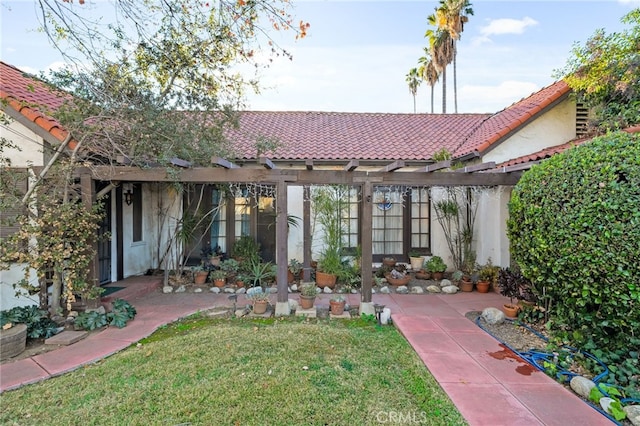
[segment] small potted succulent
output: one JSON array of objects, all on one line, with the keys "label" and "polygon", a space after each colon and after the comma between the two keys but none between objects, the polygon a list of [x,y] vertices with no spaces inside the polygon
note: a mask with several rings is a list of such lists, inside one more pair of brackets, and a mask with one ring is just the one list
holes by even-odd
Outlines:
[{"label": "small potted succulent", "polygon": [[247,292],[246,297],[251,303],[253,307],[253,314],[263,314],[266,312],[269,302],[269,292],[265,292],[259,287],[254,287]]},{"label": "small potted succulent", "polygon": [[340,294],[336,294],[331,297],[330,302],[330,313],[333,315],[343,315],[346,303],[346,300],[344,296]]},{"label": "small potted succulent", "polygon": [[194,283],[197,285],[201,285],[205,283],[208,277],[209,273],[209,271],[202,265],[198,265],[196,266],[192,266],[191,269],[194,279]]},{"label": "small potted succulent", "polygon": [[427,261],[425,266],[428,272],[432,274],[433,279],[438,280],[442,279],[443,275],[446,270],[447,266],[443,260],[440,256],[433,256]]},{"label": "small potted succulent", "polygon": [[218,287],[223,287],[226,283],[227,272],[221,269],[218,269],[211,272],[211,277],[215,286]]},{"label": "small potted succulent", "polygon": [[309,309],[313,308],[315,300],[317,293],[317,288],[315,282],[304,282],[300,287],[300,307],[303,309]]},{"label": "small potted succulent", "polygon": [[288,268],[288,283],[292,283],[297,280],[300,279],[300,274],[302,270],[302,263],[298,260],[294,258],[292,258],[289,263]]}]

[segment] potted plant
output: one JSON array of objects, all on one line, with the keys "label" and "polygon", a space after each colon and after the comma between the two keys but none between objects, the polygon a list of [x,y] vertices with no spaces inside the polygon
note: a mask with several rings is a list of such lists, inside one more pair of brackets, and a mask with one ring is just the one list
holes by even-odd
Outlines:
[{"label": "potted plant", "polygon": [[213,283],[216,287],[224,287],[226,283],[227,274],[224,270],[220,269],[217,269],[211,272],[211,276]]},{"label": "potted plant", "polygon": [[192,266],[191,269],[194,279],[194,283],[197,285],[201,285],[205,283],[208,277],[209,272],[205,267],[201,265],[196,265],[198,266]]},{"label": "potted plant", "polygon": [[432,256],[425,264],[427,271],[431,273],[434,280],[438,280],[442,279],[443,275],[446,270],[447,266],[443,260],[440,256]]},{"label": "potted plant", "polygon": [[415,271],[419,271],[423,268],[424,264],[424,259],[420,254],[420,253],[414,250],[413,250],[408,253],[410,259],[411,269]]},{"label": "potted plant", "polygon": [[338,250],[325,250],[321,255],[316,272],[316,283],[318,287],[323,288],[325,287],[334,288],[336,284],[338,276],[342,271],[343,267],[341,257]]},{"label": "potted plant", "polygon": [[313,308],[315,300],[317,294],[316,285],[314,282],[306,282],[301,284],[300,291],[300,307],[303,309],[309,309]]},{"label": "potted plant", "polygon": [[341,315],[344,313],[344,309],[346,304],[346,300],[344,296],[340,294],[336,294],[331,297],[330,302],[330,313],[334,315]]},{"label": "potted plant", "polygon": [[399,286],[406,285],[411,281],[411,276],[402,271],[398,270],[399,269],[394,268],[385,277],[388,283],[394,286]]},{"label": "potted plant", "polygon": [[219,266],[222,271],[226,272],[226,278],[235,278],[239,270],[240,265],[238,261],[232,258],[229,258],[222,261]]},{"label": "potted plant", "polygon": [[253,314],[263,314],[266,312],[269,302],[269,293],[264,291],[260,287],[256,287],[247,292],[246,298],[252,303],[253,309]]},{"label": "potted plant", "polygon": [[261,287],[264,291],[266,290],[267,282],[276,276],[275,265],[270,262],[261,262],[259,258],[255,258],[249,263],[248,270],[244,273],[252,287]]},{"label": "potted plant", "polygon": [[485,293],[489,292],[490,288],[497,282],[499,268],[492,264],[490,257],[487,261],[487,263],[481,266],[478,271],[478,281],[476,284],[476,288],[479,293]]},{"label": "potted plant", "polygon": [[393,267],[395,266],[397,261],[396,261],[395,257],[391,256],[384,256],[382,260],[382,264],[385,266]]},{"label": "potted plant", "polygon": [[521,287],[525,282],[523,277],[520,272],[507,267],[507,268],[499,268],[497,283],[501,295],[509,298],[511,302],[503,304],[503,310],[506,316],[510,318],[514,318],[518,316],[519,306],[513,303],[513,300],[519,298],[521,293]]},{"label": "potted plant", "polygon": [[236,260],[241,263],[246,262],[250,263],[256,260],[260,260],[260,244],[256,241],[249,235],[243,235],[235,242],[231,251],[231,256]]},{"label": "potted plant", "polygon": [[289,263],[288,268],[288,283],[292,283],[296,280],[300,278],[300,274],[302,270],[302,263],[296,259],[292,258]]},{"label": "potted plant", "polygon": [[318,287],[326,287],[333,288],[339,275],[343,274],[344,267],[342,263],[342,254],[344,229],[343,218],[348,206],[344,201],[344,197],[346,196],[345,187],[338,185],[328,185],[313,189],[313,205],[316,215],[316,219],[322,228],[323,246],[318,262],[316,273],[316,283]]},{"label": "potted plant", "polygon": [[245,283],[246,283],[249,281],[245,273],[239,272],[235,277],[235,283],[236,287],[241,288],[245,287]]}]

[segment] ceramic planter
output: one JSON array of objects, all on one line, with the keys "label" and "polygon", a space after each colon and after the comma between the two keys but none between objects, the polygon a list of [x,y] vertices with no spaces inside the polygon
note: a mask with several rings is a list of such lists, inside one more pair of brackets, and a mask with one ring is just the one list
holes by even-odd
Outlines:
[{"label": "ceramic planter", "polygon": [[410,257],[411,270],[418,271],[422,269],[424,264],[424,259],[421,257]]},{"label": "ceramic planter", "polygon": [[517,305],[508,304],[504,304],[503,307],[503,313],[504,311],[506,317],[511,318],[516,318],[518,314],[519,308]]},{"label": "ceramic planter", "polygon": [[257,300],[253,302],[253,313],[256,314],[265,314],[268,306],[268,301],[266,300]]}]

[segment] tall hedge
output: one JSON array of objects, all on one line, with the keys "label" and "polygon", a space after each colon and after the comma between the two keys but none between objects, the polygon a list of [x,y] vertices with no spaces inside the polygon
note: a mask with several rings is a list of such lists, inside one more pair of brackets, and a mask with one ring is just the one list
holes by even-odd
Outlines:
[{"label": "tall hedge", "polygon": [[640,346],[640,135],[615,132],[598,138],[548,159],[526,172],[514,189],[509,205],[508,235],[511,245],[512,257],[521,267],[523,274],[533,282],[538,296],[544,293],[550,302],[550,325],[553,332],[567,342],[600,346],[609,349]]}]

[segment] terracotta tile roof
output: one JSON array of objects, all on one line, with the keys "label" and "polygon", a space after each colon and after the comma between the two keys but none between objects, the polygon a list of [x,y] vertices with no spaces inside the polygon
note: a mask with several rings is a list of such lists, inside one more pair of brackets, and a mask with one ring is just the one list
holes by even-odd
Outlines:
[{"label": "terracotta tile roof", "polygon": [[[53,88],[31,75],[27,74],[4,62],[0,61],[0,99],[27,119],[35,124],[61,142],[66,139],[68,133],[58,121],[48,115],[45,111],[54,111],[61,106],[68,99],[69,95]],[[69,146],[73,148],[73,141]]]},{"label": "terracotta tile roof", "polygon": [[[240,129],[227,132],[227,136],[241,160],[255,159],[256,153],[253,145],[259,136],[277,138],[281,145],[276,151],[264,154],[276,161],[300,161],[308,159],[323,161],[341,161],[355,159],[369,161],[401,160],[419,162],[430,161],[434,153],[445,147],[457,157],[474,152],[482,153],[499,142],[568,94],[570,89],[564,82],[557,82],[495,114],[415,114],[316,112],[274,112],[244,111],[240,113]],[[59,108],[70,95],[64,92],[53,89],[33,76],[26,74],[12,66],[0,61],[0,97],[11,107],[59,141],[63,141],[69,133],[58,122],[45,112]]]},{"label": "terracotta tile roof", "polygon": [[460,157],[475,151],[482,155],[491,147],[499,143],[511,134],[528,123],[549,108],[568,96],[570,89],[564,81],[559,81],[519,101],[490,117],[454,151],[454,157]]},{"label": "terracotta tile roof", "polygon": [[444,147],[451,151],[459,144],[460,138],[470,134],[481,123],[488,118],[489,114],[410,114],[311,112],[267,112],[243,111],[240,117],[240,130],[229,133],[228,137],[240,154],[242,159],[251,159],[256,157],[255,148],[251,148],[258,136],[276,137],[282,145],[274,152],[265,154],[273,160],[303,160],[308,159],[327,160],[388,160],[427,161],[439,150]]}]

